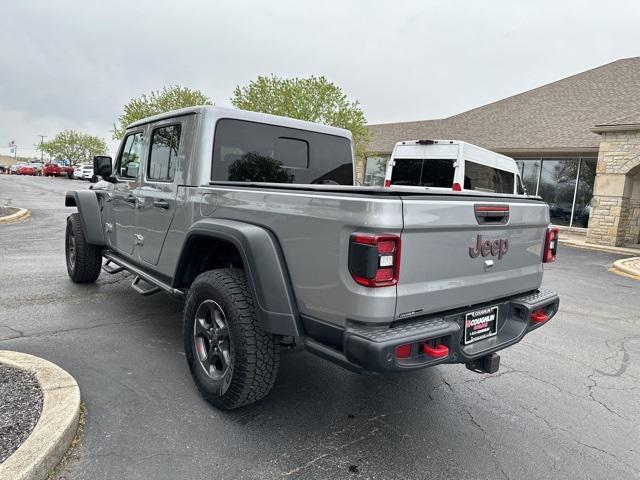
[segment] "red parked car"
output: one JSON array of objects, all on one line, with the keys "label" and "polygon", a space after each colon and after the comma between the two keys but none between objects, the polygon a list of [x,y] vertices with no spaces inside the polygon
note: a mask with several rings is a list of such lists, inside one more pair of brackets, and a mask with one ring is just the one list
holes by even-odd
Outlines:
[{"label": "red parked car", "polygon": [[19,175],[29,175],[36,176],[37,172],[36,168],[30,165],[22,165],[20,166],[19,166],[16,173]]},{"label": "red parked car", "polygon": [[42,175],[45,176],[52,176],[50,177],[63,175],[63,172],[59,164],[58,164],[54,162],[48,162],[43,165],[42,170]]},{"label": "red parked car", "polygon": [[56,162],[49,162],[43,165],[42,172],[42,176],[67,176],[68,178],[72,178],[74,169],[73,167],[64,165]]}]

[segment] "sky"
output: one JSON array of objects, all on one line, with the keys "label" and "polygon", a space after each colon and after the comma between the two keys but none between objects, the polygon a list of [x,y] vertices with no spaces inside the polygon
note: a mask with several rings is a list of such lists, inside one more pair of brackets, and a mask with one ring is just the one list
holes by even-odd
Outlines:
[{"label": "sky", "polygon": [[584,1],[464,0],[347,0],[295,1],[291,0],[175,1],[154,0],[104,1],[36,1],[4,2],[0,38],[0,154],[8,154],[8,143],[15,139],[19,155],[32,154],[41,134],[50,138],[63,129],[73,129],[103,137],[114,151],[118,144],[111,139],[110,129],[130,99],[174,83],[203,91],[218,105],[229,106],[233,89],[265,74],[286,77],[325,76],[344,90],[350,99],[359,101],[370,124],[442,118],[620,59],[640,55],[640,2],[633,0]]}]

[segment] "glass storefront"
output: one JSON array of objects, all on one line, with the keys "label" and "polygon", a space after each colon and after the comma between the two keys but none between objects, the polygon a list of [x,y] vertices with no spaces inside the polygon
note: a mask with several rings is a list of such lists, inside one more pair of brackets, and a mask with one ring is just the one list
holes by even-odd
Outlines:
[{"label": "glass storefront", "polygon": [[[556,225],[586,228],[591,210],[591,202],[596,171],[597,159],[592,157],[567,157],[563,158],[526,158],[516,159],[524,184],[528,194],[541,196],[550,206],[550,212],[551,222]],[[366,159],[363,171],[359,175],[365,174],[361,184],[371,186],[383,186],[386,165],[389,156],[371,156]]]},{"label": "glass storefront", "polygon": [[540,195],[550,206],[551,223],[558,225],[587,228],[591,208],[590,204],[592,196],[595,177],[597,158],[588,158],[574,157],[572,158],[554,158],[520,159],[516,160],[528,193]]},{"label": "glass storefront", "polygon": [[364,172],[364,178],[362,184],[366,186],[383,186],[386,170],[386,166],[389,156],[371,156],[366,158],[366,162]]}]

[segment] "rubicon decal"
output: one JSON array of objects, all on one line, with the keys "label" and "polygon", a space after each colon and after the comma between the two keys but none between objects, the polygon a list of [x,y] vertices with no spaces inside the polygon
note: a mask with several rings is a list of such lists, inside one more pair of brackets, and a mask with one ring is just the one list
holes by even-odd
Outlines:
[{"label": "rubicon decal", "polygon": [[469,254],[471,258],[475,258],[481,255],[482,257],[493,256],[497,256],[497,259],[501,259],[508,251],[508,240],[506,239],[483,240],[482,234],[477,236],[475,245],[469,248]]}]

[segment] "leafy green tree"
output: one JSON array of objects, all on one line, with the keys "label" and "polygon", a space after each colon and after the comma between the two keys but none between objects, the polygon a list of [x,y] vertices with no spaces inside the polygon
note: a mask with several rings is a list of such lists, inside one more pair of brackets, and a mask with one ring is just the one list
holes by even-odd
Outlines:
[{"label": "leafy green tree", "polygon": [[120,140],[123,136],[128,125],[143,118],[172,110],[199,105],[212,105],[211,99],[200,91],[175,85],[141,95],[143,96],[131,100],[124,107],[124,112],[118,119],[117,125],[114,123],[112,132],[114,140]]},{"label": "leafy green tree", "polygon": [[65,130],[57,134],[49,141],[37,145],[37,149],[41,150],[52,158],[68,160],[74,165],[81,163],[90,163],[95,155],[102,155],[107,153],[107,145],[103,139],[99,137],[86,134],[72,130]]},{"label": "leafy green tree", "polygon": [[263,156],[255,152],[248,152],[239,159],[231,163],[228,170],[229,176],[229,180],[234,181],[289,183],[290,179],[289,174],[282,166],[282,162],[267,156]]},{"label": "leafy green tree", "polygon": [[318,77],[284,79],[273,76],[260,76],[245,86],[236,86],[231,101],[234,106],[241,109],[266,113],[330,125],[347,129],[352,132],[358,158],[364,158],[369,137],[366,127],[366,119],[358,101],[350,101],[340,88],[327,80],[324,76]]}]

